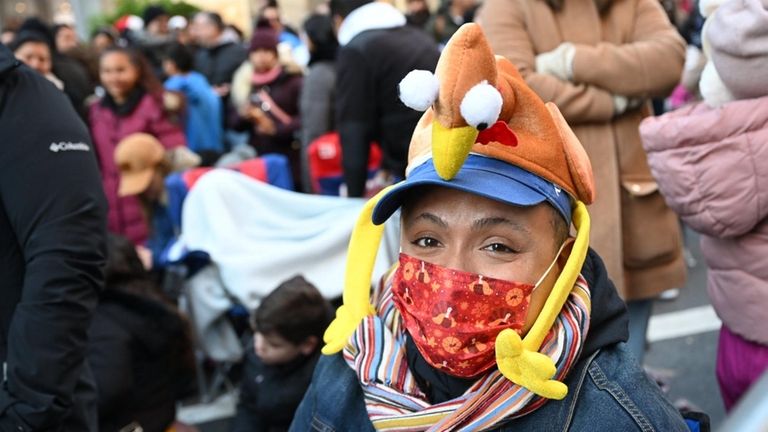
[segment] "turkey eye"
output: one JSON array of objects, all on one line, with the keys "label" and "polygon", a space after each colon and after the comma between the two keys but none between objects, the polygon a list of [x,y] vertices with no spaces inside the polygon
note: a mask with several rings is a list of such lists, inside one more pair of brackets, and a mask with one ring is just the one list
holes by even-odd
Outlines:
[{"label": "turkey eye", "polygon": [[466,94],[460,105],[460,112],[467,124],[481,131],[496,123],[501,112],[503,101],[501,94],[494,86],[490,85],[487,81],[483,81],[470,89]]},{"label": "turkey eye", "polygon": [[427,110],[437,99],[439,90],[439,82],[436,76],[432,72],[424,70],[413,70],[405,76],[398,86],[399,96],[400,100],[407,106],[412,109],[422,112]]}]

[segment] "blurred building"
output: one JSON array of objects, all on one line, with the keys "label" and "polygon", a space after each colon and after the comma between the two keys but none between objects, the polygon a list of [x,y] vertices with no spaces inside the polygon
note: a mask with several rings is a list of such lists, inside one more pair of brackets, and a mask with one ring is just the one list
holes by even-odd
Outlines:
[{"label": "blurred building", "polygon": [[74,25],[82,38],[86,38],[89,30],[88,17],[109,9],[113,4],[113,0],[1,0],[0,5],[0,26],[15,26],[29,16],[36,16],[48,22],[57,23],[64,23]]}]

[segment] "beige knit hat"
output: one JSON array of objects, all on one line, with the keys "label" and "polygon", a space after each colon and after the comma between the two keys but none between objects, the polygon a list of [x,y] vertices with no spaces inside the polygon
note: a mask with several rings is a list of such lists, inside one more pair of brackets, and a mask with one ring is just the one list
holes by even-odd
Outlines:
[{"label": "beige knit hat", "polygon": [[704,38],[708,40],[711,60],[724,84],[737,99],[750,99],[768,95],[768,85],[766,81],[768,74],[768,0],[725,0],[709,19],[704,31]]}]

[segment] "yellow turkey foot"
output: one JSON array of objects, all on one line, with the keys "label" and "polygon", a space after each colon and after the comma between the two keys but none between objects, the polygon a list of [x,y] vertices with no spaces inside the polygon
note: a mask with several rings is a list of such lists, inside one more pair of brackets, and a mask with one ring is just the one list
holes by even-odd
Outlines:
[{"label": "yellow turkey foot", "polygon": [[550,399],[561,400],[567,395],[568,389],[566,385],[559,381],[552,379],[556,372],[555,363],[546,355],[526,348],[518,333],[510,329],[506,329],[497,336],[496,345],[496,356],[498,368],[505,377],[514,383],[523,387],[540,396]]},{"label": "yellow turkey foot", "polygon": [[374,264],[384,230],[384,225],[374,225],[372,221],[372,212],[379,200],[391,190],[395,185],[391,185],[366,202],[358,218],[352,234],[348,249],[343,297],[343,305],[337,309],[336,317],[324,334],[324,340],[326,344],[322,349],[322,354],[331,355],[342,350],[361,322],[366,316],[375,314],[375,310],[370,301],[370,289]]},{"label": "yellow turkey foot", "polygon": [[337,309],[335,318],[326,330],[324,334],[324,340],[326,344],[322,349],[322,354],[330,355],[340,351],[346,344],[348,340],[366,316],[374,314],[376,312],[371,304],[367,310],[343,305]]}]

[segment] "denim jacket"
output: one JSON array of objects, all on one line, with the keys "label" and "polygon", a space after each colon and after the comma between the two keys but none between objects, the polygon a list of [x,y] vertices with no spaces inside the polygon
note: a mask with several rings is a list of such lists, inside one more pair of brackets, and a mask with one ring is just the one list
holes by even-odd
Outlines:
[{"label": "denim jacket", "polygon": [[[562,401],[551,400],[534,412],[506,423],[495,430],[502,432],[508,432],[524,430],[555,431],[636,431],[684,432],[689,430],[681,415],[665,398],[656,384],[650,380],[632,355],[627,350],[624,343],[616,343],[605,347],[577,363],[569,374],[565,382],[569,389],[568,395]],[[366,412],[362,390],[354,371],[346,364],[341,355],[323,356],[317,365],[312,383],[296,413],[290,431],[300,432],[307,431],[333,432],[338,431],[375,431]]]}]

